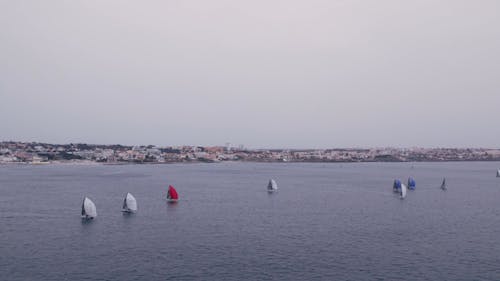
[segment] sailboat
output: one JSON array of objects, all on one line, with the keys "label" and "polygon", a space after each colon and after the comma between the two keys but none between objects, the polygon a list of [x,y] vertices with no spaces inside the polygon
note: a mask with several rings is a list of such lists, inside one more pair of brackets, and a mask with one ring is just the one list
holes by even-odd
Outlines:
[{"label": "sailboat", "polygon": [[97,215],[96,208],[95,204],[89,199],[90,198],[84,197],[82,204],[81,214],[82,218],[83,219],[88,220],[93,219],[98,216]]},{"label": "sailboat", "polygon": [[274,179],[270,179],[267,187],[268,192],[272,192],[277,191],[278,187],[276,181]]},{"label": "sailboat", "polygon": [[127,193],[125,198],[124,199],[123,203],[122,212],[129,213],[135,213],[137,210],[137,202],[135,198],[132,194],[128,193]]},{"label": "sailboat", "polygon": [[500,169],[498,169],[497,172],[496,177],[500,177]]},{"label": "sailboat", "polygon": [[172,185],[169,185],[169,188],[167,194],[167,202],[177,202],[179,199],[178,193]]},{"label": "sailboat", "polygon": [[399,193],[401,188],[401,181],[397,179],[395,179],[393,185],[393,192],[395,193]]},{"label": "sailboat", "polygon": [[446,181],[446,180],[444,177],[441,185],[440,188],[443,190],[447,190]]},{"label": "sailboat", "polygon": [[400,198],[403,199],[406,197],[407,193],[407,186],[403,184],[401,184],[400,192],[399,195],[400,193]]},{"label": "sailboat", "polygon": [[410,177],[408,179],[408,184],[407,182],[408,189],[413,190],[415,190],[416,186],[416,182],[415,182],[414,178]]}]

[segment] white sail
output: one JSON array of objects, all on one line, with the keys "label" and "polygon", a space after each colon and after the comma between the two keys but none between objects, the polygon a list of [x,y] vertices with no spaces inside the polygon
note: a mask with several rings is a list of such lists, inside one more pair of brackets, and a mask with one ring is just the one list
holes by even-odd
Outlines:
[{"label": "white sail", "polygon": [[278,188],[276,181],[274,179],[270,179],[267,187],[268,191],[273,192],[271,191],[276,191]]},{"label": "white sail", "polygon": [[97,217],[97,213],[95,204],[89,199],[90,198],[85,197],[82,204],[82,213],[81,211],[82,218],[88,219],[92,219],[96,217]]},{"label": "white sail", "polygon": [[406,197],[407,193],[407,186],[405,184],[401,184],[400,195],[401,199],[404,199]]},{"label": "white sail", "polygon": [[497,173],[496,177],[500,177],[500,168],[498,171],[497,169]]},{"label": "white sail", "polygon": [[123,203],[123,210],[121,210],[125,212],[129,212],[133,213],[137,211],[137,202],[135,198],[132,194],[128,193],[127,194]]}]

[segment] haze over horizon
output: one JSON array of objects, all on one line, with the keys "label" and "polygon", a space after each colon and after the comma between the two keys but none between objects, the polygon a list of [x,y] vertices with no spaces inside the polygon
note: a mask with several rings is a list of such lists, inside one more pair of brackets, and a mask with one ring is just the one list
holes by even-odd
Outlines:
[{"label": "haze over horizon", "polygon": [[335,1],[233,1],[225,0],[203,1],[0,1],[0,140],[31,141],[54,143],[80,143],[142,145],[223,145],[227,142],[251,148],[415,147],[500,147],[500,131],[495,123],[500,120],[500,2],[491,0],[477,1]]}]

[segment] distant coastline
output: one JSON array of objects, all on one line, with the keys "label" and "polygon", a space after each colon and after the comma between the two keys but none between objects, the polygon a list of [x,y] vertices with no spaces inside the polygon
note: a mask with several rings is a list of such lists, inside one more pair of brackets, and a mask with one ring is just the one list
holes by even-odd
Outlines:
[{"label": "distant coastline", "polygon": [[315,149],[251,149],[217,146],[167,146],[163,147],[150,145],[140,146],[110,145],[100,145],[79,143],[75,144],[53,144],[33,142],[2,141],[0,145],[0,164],[33,164],[37,165],[52,164],[105,164],[109,165],[132,164],[204,163],[235,162],[267,162],[332,163],[371,162],[434,162],[457,161],[500,161],[500,149],[482,148],[349,148]]}]

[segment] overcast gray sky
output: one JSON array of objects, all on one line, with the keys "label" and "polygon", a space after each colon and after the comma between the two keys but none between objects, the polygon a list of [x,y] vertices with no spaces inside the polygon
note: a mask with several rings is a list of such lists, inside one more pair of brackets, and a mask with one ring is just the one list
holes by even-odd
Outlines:
[{"label": "overcast gray sky", "polygon": [[409,1],[269,0],[236,1],[232,0],[124,1],[0,1],[0,140],[38,141],[60,143],[76,142],[175,145],[223,145],[228,142],[253,148],[307,148],[393,146],[500,147],[500,1],[420,0]]}]

